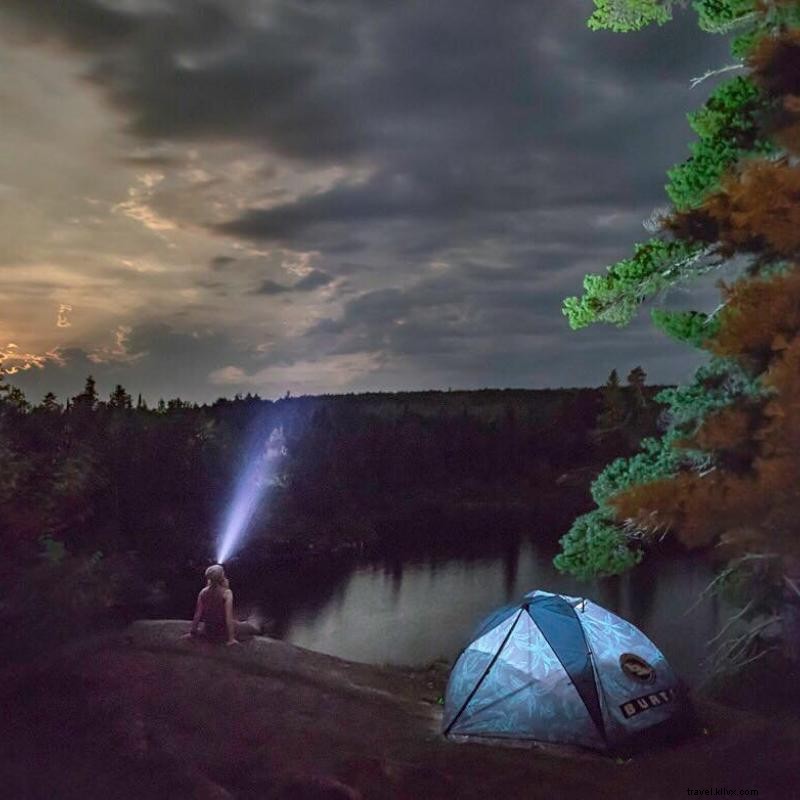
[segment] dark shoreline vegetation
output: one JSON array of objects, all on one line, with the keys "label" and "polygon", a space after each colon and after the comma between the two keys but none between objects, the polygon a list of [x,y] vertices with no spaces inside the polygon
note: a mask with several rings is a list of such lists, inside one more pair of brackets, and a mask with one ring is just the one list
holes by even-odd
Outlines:
[{"label": "dark shoreline vegetation", "polygon": [[440,391],[283,398],[274,402],[247,395],[200,406],[173,399],[152,410],[119,387],[102,402],[90,377],[83,392],[62,405],[50,394],[33,407],[18,389],[0,383],[0,452],[4,465],[0,488],[0,522],[17,589],[1,599],[0,618],[5,629],[21,627],[35,643],[39,625],[63,634],[101,622],[95,617],[126,619],[159,607],[165,586],[186,585],[213,556],[214,542],[237,479],[250,454],[254,432],[264,441],[274,426],[282,425],[288,450],[278,481],[252,521],[244,546],[233,563],[253,567],[268,561],[300,563],[482,548],[527,536],[555,544],[575,516],[590,508],[589,482],[610,458],[632,454],[642,438],[657,431],[661,407],[652,398],[662,387],[620,386],[615,375],[604,388],[523,390]]}]

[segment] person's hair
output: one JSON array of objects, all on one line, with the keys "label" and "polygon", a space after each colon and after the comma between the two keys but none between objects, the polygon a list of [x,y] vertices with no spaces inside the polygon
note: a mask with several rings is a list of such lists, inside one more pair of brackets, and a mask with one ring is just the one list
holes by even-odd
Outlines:
[{"label": "person's hair", "polygon": [[212,587],[227,588],[227,581],[223,566],[219,564],[215,564],[208,567],[205,572],[205,577],[207,581],[207,586]]}]

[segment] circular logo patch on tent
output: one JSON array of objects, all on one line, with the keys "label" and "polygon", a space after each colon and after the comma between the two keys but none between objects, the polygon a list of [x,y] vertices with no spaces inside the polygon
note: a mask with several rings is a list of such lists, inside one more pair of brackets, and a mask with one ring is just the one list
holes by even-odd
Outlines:
[{"label": "circular logo patch on tent", "polygon": [[656,673],[654,668],[642,658],[631,653],[623,653],[620,657],[620,667],[627,676],[643,683],[652,683],[655,679]]}]

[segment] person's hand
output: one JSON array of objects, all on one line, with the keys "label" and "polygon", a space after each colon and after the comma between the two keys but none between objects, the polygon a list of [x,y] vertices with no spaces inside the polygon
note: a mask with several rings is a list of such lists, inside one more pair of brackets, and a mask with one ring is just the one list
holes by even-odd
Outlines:
[{"label": "person's hand", "polygon": [[231,646],[241,644],[235,639],[233,639],[226,642],[226,646]]},{"label": "person's hand", "polygon": [[190,632],[181,636],[180,638],[185,640],[187,639],[191,639],[195,638],[196,634],[194,632]]}]

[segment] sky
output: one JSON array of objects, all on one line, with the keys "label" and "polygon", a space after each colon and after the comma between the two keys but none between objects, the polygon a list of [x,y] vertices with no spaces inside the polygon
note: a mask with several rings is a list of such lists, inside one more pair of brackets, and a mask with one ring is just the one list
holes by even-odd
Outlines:
[{"label": "sky", "polygon": [[[335,0],[2,0],[0,15],[0,368],[36,402],[50,389],[62,399],[77,393],[90,373],[104,395],[118,383],[150,400],[175,397],[202,402],[249,391],[265,397],[344,392],[600,385],[613,367],[623,376],[640,364],[653,384],[688,379],[699,358],[654,330],[645,309],[628,329],[599,325],[573,333],[561,311],[562,298],[580,293],[583,276],[631,255],[633,244],[650,238],[643,222],[667,204],[665,171],[686,158],[693,135],[685,118],[726,75],[690,88],[690,79],[731,62],[726,38],[699,32],[692,11],[679,11],[671,24],[630,34],[589,31],[590,0]],[[718,293],[708,281],[673,290],[655,302],[668,307],[714,307]]]}]

